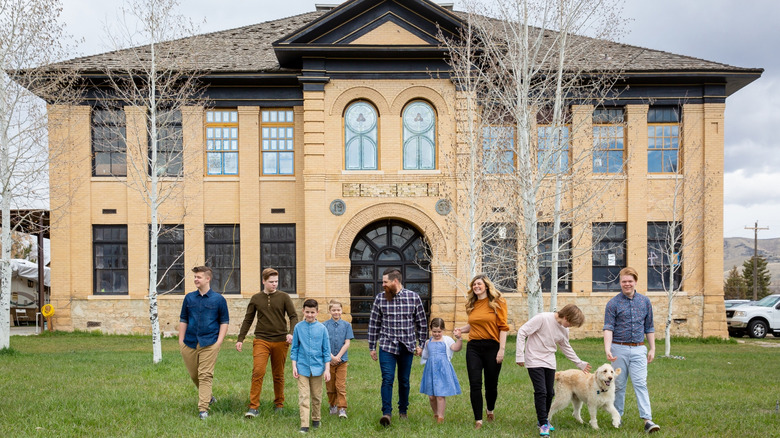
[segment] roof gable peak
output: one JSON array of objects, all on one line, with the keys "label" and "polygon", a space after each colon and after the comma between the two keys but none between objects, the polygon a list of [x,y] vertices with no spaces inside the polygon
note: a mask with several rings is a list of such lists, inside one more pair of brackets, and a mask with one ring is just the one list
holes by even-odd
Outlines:
[{"label": "roof gable peak", "polygon": [[[372,31],[391,22],[420,39],[426,44],[438,45],[439,28],[446,35],[456,36],[462,21],[449,10],[428,0],[349,0],[327,12],[318,19],[275,42],[274,47],[305,45],[337,45],[353,43]],[[322,7],[332,5],[318,5]]]}]

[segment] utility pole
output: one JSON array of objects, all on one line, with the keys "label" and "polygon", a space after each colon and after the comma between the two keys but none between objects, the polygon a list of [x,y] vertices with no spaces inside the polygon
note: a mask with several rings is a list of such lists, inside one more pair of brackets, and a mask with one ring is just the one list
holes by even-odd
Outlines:
[{"label": "utility pole", "polygon": [[745,227],[745,229],[754,230],[754,245],[753,268],[753,301],[758,301],[758,287],[757,264],[757,259],[758,255],[757,248],[757,236],[759,230],[769,230],[769,227],[759,228],[756,220],[754,227]]}]

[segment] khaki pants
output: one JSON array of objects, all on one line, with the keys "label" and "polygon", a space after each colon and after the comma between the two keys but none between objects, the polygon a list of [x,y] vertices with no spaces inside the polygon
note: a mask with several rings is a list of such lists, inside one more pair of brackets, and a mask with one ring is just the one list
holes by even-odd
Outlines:
[{"label": "khaki pants", "polygon": [[347,409],[346,390],[346,382],[348,362],[342,362],[337,365],[331,365],[330,369],[331,375],[331,379],[326,384],[328,399],[331,406]]},{"label": "khaki pants", "polygon": [[301,423],[301,427],[309,427],[309,415],[311,410],[311,421],[320,421],[321,417],[322,385],[323,375],[307,377],[299,375],[298,379],[299,402],[299,406]]},{"label": "khaki pants", "polygon": [[256,338],[253,342],[253,366],[252,379],[250,391],[250,401],[249,408],[254,409],[258,409],[261,392],[268,361],[270,356],[273,380],[274,392],[274,403],[276,407],[283,407],[285,399],[284,396],[284,368],[289,346],[288,342],[270,342]]},{"label": "khaki pants", "polygon": [[219,350],[216,344],[205,347],[196,346],[198,348],[193,349],[185,345],[181,345],[180,349],[183,360],[193,382],[198,389],[199,398],[198,405],[199,412],[209,411],[209,405],[212,395],[212,389],[213,373]]}]

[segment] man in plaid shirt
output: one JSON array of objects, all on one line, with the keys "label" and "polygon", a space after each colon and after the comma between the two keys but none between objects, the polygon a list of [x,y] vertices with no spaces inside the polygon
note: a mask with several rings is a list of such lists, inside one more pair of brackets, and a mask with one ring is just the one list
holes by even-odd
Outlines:
[{"label": "man in plaid shirt", "polygon": [[[374,301],[368,327],[368,340],[371,358],[375,361],[379,360],[382,377],[381,395],[383,415],[380,420],[381,425],[386,426],[390,424],[392,408],[392,393],[396,365],[398,369],[399,391],[398,409],[400,418],[406,418],[410,388],[409,380],[413,358],[421,354],[424,343],[428,336],[427,321],[424,311],[422,301],[417,293],[402,287],[402,274],[398,268],[389,268],[383,272],[383,284],[384,294],[378,294]],[[377,342],[380,348],[377,354]]]}]

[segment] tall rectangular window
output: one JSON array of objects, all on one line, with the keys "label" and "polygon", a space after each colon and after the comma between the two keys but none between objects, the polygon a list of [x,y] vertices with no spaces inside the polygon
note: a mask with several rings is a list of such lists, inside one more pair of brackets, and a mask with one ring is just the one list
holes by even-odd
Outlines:
[{"label": "tall rectangular window", "polygon": [[262,154],[262,174],[267,175],[294,175],[294,122],[292,110],[262,110],[261,115],[262,126],[261,131],[262,138],[261,142]]},{"label": "tall rectangular window", "polygon": [[93,162],[93,176],[127,176],[126,153],[126,123],[124,110],[116,109],[93,109],[91,116],[91,135]]},{"label": "tall rectangular window", "polygon": [[619,173],[623,172],[625,144],[624,131],[624,115],[622,109],[595,109],[593,115],[593,173]]},{"label": "tall rectangular window", "polygon": [[674,173],[678,171],[679,147],[679,109],[675,107],[655,107],[648,110],[648,173]]},{"label": "tall rectangular window", "polygon": [[620,291],[619,274],[620,270],[626,266],[626,223],[592,223],[592,291]]},{"label": "tall rectangular window", "polygon": [[[183,143],[182,118],[180,109],[172,111],[158,111],[156,116],[157,156],[157,176],[174,177],[182,176],[183,167],[182,166]],[[149,147],[150,161],[152,152],[151,135],[151,119],[149,119]]]},{"label": "tall rectangular window", "polygon": [[126,225],[93,225],[93,288],[94,294],[117,295],[128,295],[128,237]]},{"label": "tall rectangular window", "polygon": [[210,110],[206,112],[206,135],[207,175],[238,175],[238,112],[235,110],[226,110]]},{"label": "tall rectangular window", "polygon": [[157,290],[159,294],[176,293],[185,293],[184,246],[184,229],[182,225],[161,225],[158,237],[157,270]]},{"label": "tall rectangular window", "polygon": [[278,289],[291,294],[297,293],[296,286],[296,236],[294,224],[260,224],[261,251],[261,271],[266,268],[275,268],[279,273],[279,280]]},{"label": "tall rectangular window", "polygon": [[508,126],[490,126],[483,128],[483,168],[485,173],[492,174],[506,174],[513,173],[515,169],[514,157],[515,133],[514,127]]},{"label": "tall rectangular window", "polygon": [[517,292],[517,237],[516,226],[511,223],[485,223],[482,227],[482,270],[494,283],[501,292]]},{"label": "tall rectangular window", "polygon": [[206,225],[204,229],[205,237],[205,261],[207,266],[211,267],[213,274],[211,285],[212,290],[225,294],[240,294],[240,225]]},{"label": "tall rectangular window", "polygon": [[542,291],[547,292],[551,290],[552,279],[553,239],[557,237],[558,241],[557,262],[557,290],[560,292],[571,292],[571,278],[572,264],[571,241],[572,237],[570,224],[561,222],[559,234],[555,236],[552,223],[538,223],[537,228],[537,233],[539,257],[539,273],[542,287]]},{"label": "tall rectangular window", "polygon": [[[676,290],[680,287],[682,279],[682,228],[679,223],[667,222],[649,222],[647,226],[647,267],[647,290],[652,291],[663,291]],[[672,273],[672,283],[668,278]]]},{"label": "tall rectangular window", "polygon": [[544,125],[537,128],[538,153],[538,170],[544,174],[567,173],[569,169],[569,126],[564,126],[556,127],[548,125]]}]

